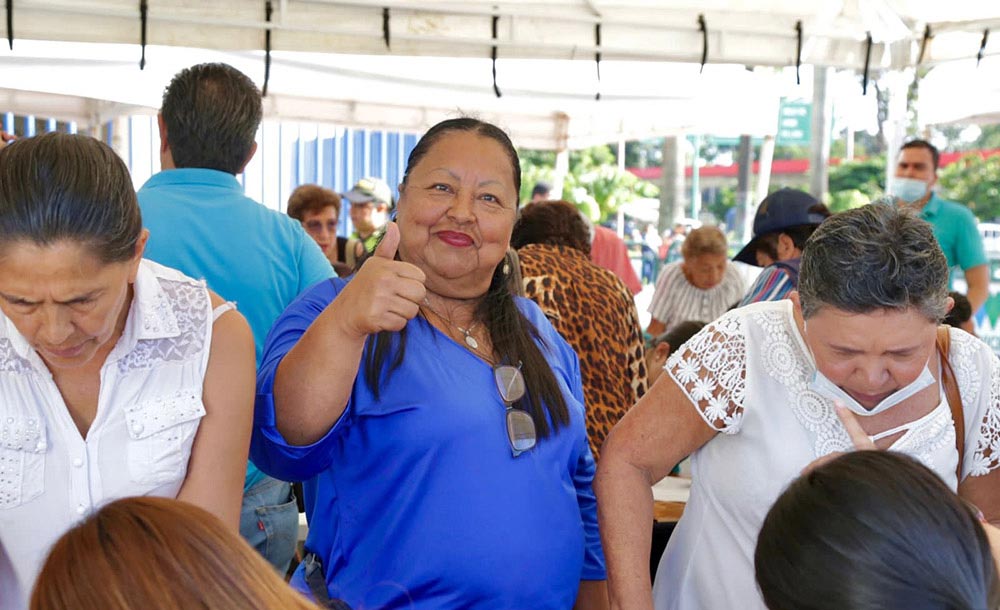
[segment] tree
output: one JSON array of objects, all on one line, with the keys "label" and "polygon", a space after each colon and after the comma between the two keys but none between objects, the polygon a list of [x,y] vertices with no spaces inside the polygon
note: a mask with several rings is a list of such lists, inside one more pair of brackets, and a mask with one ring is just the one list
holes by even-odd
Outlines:
[{"label": "tree", "polygon": [[984,159],[979,154],[968,154],[939,171],[939,180],[944,196],[968,206],[980,220],[990,220],[1000,218],[1000,156],[992,156]]},{"label": "tree", "polygon": [[1000,125],[995,124],[991,125],[982,125],[980,134],[973,143],[971,148],[979,150],[987,149],[996,149],[1000,148]]},{"label": "tree", "polygon": [[662,164],[662,154],[663,138],[657,138],[638,141],[627,141],[625,144],[625,166],[631,168],[638,168],[655,167]]},{"label": "tree", "polygon": [[[620,206],[637,198],[657,197],[660,191],[655,184],[639,179],[632,173],[618,169],[614,153],[607,144],[582,150],[569,152],[569,172],[564,182],[563,199],[574,203],[595,222],[600,222],[615,214]],[[535,183],[539,180],[551,181],[554,175],[555,152],[519,150],[522,174],[521,200],[527,200]]]},{"label": "tree", "polygon": [[832,212],[839,212],[865,205],[877,198],[883,196],[885,189],[886,160],[884,154],[870,158],[844,162],[829,169],[829,199],[826,203]]},{"label": "tree", "polygon": [[885,186],[886,158],[884,154],[863,159],[842,162],[838,165],[830,167],[829,174],[829,189],[831,193],[842,191],[856,190],[872,198],[880,197],[884,192]]}]

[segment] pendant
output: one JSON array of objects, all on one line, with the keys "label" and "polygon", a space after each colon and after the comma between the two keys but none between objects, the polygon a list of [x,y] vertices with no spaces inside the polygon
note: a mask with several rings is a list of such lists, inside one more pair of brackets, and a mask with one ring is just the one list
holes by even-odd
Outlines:
[{"label": "pendant", "polygon": [[465,334],[464,342],[472,349],[478,349],[479,345],[477,340],[470,334]]}]

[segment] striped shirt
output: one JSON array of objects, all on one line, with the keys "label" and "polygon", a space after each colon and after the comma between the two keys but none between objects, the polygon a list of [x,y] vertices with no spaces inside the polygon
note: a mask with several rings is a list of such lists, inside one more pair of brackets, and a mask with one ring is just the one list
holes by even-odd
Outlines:
[{"label": "striped shirt", "polygon": [[663,323],[667,329],[683,321],[696,320],[711,322],[738,303],[743,296],[746,286],[739,272],[733,264],[727,264],[723,279],[718,285],[706,290],[698,288],[689,283],[682,271],[683,261],[665,265],[657,281],[653,297],[648,310],[654,319]]},{"label": "striped shirt", "polygon": [[[787,298],[790,292],[797,288],[787,270],[774,264],[763,269],[740,303],[741,307],[752,303],[770,301],[777,301]],[[794,266],[797,271],[800,259],[796,258],[782,263],[784,265]]]}]

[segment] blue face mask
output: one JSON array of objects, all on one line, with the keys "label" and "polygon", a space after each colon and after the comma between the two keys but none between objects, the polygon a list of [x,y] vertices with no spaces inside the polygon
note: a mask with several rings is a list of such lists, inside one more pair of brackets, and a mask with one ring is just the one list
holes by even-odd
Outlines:
[{"label": "blue face mask", "polygon": [[929,188],[927,182],[913,178],[897,177],[893,181],[890,194],[906,203],[911,204],[916,202],[923,198],[927,193]]}]

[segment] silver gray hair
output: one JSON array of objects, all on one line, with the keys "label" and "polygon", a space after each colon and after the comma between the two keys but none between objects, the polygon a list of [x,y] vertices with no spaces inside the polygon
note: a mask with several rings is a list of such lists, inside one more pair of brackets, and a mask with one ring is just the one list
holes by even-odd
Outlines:
[{"label": "silver gray hair", "polygon": [[883,203],[876,203],[835,215],[825,221],[807,241],[802,256],[798,287],[803,315],[807,319],[827,305],[850,313],[866,313],[882,309],[903,310],[913,308],[930,321],[939,322],[946,316],[949,270],[946,259],[934,235],[930,224],[916,216],[912,211]]}]

